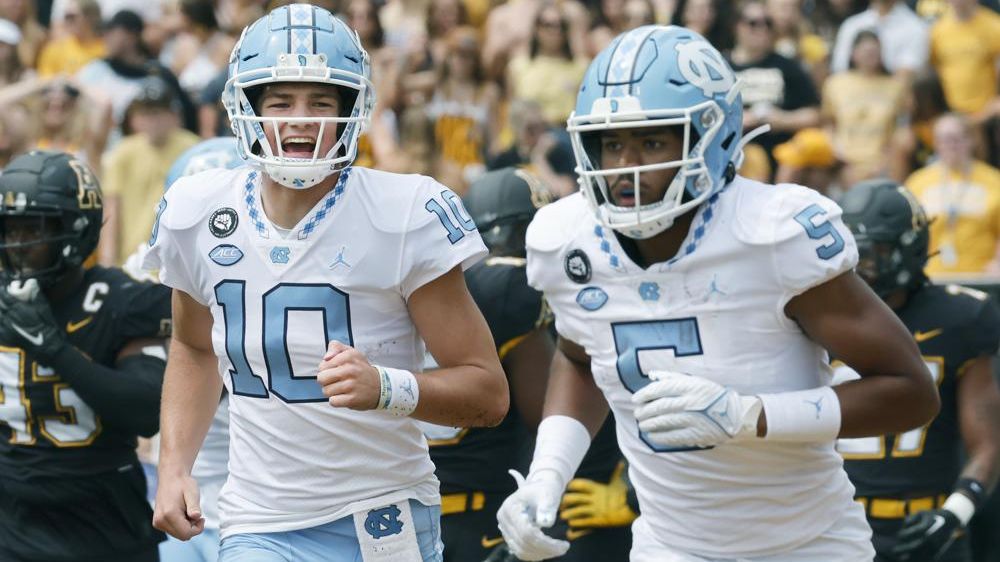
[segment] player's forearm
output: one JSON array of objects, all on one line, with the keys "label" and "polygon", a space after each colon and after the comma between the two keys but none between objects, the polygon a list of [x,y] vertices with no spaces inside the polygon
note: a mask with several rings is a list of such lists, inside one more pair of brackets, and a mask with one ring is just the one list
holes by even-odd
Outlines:
[{"label": "player's forearm", "polygon": [[991,491],[996,487],[997,481],[1000,476],[1000,447],[995,444],[991,444],[988,446],[981,446],[976,451],[972,452],[963,469],[961,477],[975,480],[983,485],[987,491]]},{"label": "player's forearm", "polygon": [[210,350],[198,350],[174,339],[171,344],[164,380],[160,421],[161,437],[159,466],[161,472],[168,471],[185,474],[189,473],[210,425],[222,391],[222,382],[214,367],[217,363],[217,357]]},{"label": "player's forearm", "polygon": [[848,382],[834,387],[841,406],[841,426],[839,437],[845,438],[874,436],[908,431],[927,424],[936,416],[940,403],[936,389],[922,364],[918,367],[924,371],[911,376],[868,376],[860,380]]},{"label": "player's forearm", "polygon": [[606,419],[609,409],[606,399],[594,381],[589,365],[585,365],[566,356],[561,349],[557,349],[553,357],[543,413],[543,420],[548,417],[559,415],[571,417],[581,422],[593,438],[600,429]]},{"label": "player's forearm", "polygon": [[416,375],[419,387],[419,401],[411,417],[427,422],[458,427],[490,427],[498,425],[503,419],[509,409],[509,391],[506,378],[501,370],[483,366],[466,365],[458,367],[443,368]]},{"label": "player's forearm", "polygon": [[73,346],[67,346],[52,358],[50,365],[107,424],[149,438],[157,432],[159,420],[160,392],[163,378],[164,364],[162,359],[142,354],[128,357],[119,361],[117,369],[94,363]]}]

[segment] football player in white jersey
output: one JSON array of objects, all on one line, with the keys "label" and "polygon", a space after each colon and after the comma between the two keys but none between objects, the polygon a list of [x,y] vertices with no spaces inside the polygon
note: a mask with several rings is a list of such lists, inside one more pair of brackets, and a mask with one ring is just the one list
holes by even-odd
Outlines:
[{"label": "football player in white jersey", "polygon": [[[158,489],[153,524],[183,541],[201,532],[204,522],[191,467],[225,385],[230,397],[229,476],[219,496],[221,560],[245,562],[287,560],[440,561],[438,485],[417,420],[466,427],[498,424],[507,411],[509,391],[487,326],[464,285],[462,270],[487,253],[457,195],[428,177],[391,174],[350,166],[373,103],[367,56],[354,32],[324,9],[301,3],[276,9],[246,28],[233,53],[224,100],[243,156],[252,166],[207,171],[178,180],[160,203],[144,266],[158,269],[161,282],[174,288],[174,331],[164,383]],[[425,345],[441,368],[420,374]]]},{"label": "football player in white jersey", "polygon": [[[569,545],[541,533],[554,521],[561,494],[610,407],[642,513],[633,526],[632,562],[717,561],[871,562],[870,531],[834,447],[834,438],[903,431],[927,423],[939,409],[936,393],[909,332],[853,272],[858,251],[835,203],[802,186],[761,184],[735,175],[742,158],[742,103],[736,78],[720,53],[698,34],[680,27],[645,26],[620,35],[589,65],[569,124],[582,191],[539,210],[527,233],[529,283],[543,291],[554,312],[560,339],[551,369],[545,409],[529,474],[498,511],[499,525],[512,552],[525,561],[558,557]],[[832,390],[826,348],[862,374],[861,380]]]}]

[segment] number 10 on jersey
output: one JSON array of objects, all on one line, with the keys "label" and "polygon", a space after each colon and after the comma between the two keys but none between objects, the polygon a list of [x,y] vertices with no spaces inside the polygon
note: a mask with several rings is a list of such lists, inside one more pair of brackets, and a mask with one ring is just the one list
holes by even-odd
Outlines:
[{"label": "number 10 on jersey", "polygon": [[[223,311],[225,326],[225,348],[233,368],[229,371],[234,395],[267,399],[270,390],[282,400],[289,403],[327,401],[315,376],[295,376],[288,348],[288,320],[290,311],[317,311],[322,313],[326,341],[336,340],[354,346],[350,325],[349,295],[328,284],[303,284],[281,283],[262,295],[261,310],[262,326],[248,330],[246,315],[247,304],[245,292],[246,282],[241,280],[224,280],[215,287],[216,298]],[[262,334],[263,353],[268,376],[267,386],[261,377],[253,372],[246,354],[246,340],[249,334]],[[319,350],[320,357],[325,350]]]}]

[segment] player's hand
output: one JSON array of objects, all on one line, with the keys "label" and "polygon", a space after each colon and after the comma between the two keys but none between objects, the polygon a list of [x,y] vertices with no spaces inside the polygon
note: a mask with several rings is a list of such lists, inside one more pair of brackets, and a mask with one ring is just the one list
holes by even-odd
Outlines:
[{"label": "player's hand", "polygon": [[957,516],[949,510],[941,509],[923,511],[909,516],[904,521],[903,526],[897,535],[897,542],[893,550],[896,559],[902,562],[930,561],[937,560],[947,551],[963,526]]},{"label": "player's hand", "polygon": [[360,351],[338,341],[331,341],[319,367],[317,381],[322,386],[323,394],[329,398],[329,405],[336,407],[344,407],[356,410],[371,410],[377,407],[381,389],[381,380],[377,370]]},{"label": "player's hand", "polygon": [[160,471],[157,481],[157,489],[152,526],[184,542],[201,533],[204,529],[205,521],[200,508],[200,495],[197,483],[189,474],[169,476]]},{"label": "player's hand", "polygon": [[622,462],[617,466],[608,483],[604,484],[591,480],[578,478],[571,481],[568,485],[561,504],[560,518],[568,522],[570,528],[619,527],[630,525],[638,515],[628,506],[627,499],[629,486],[624,477],[626,465]]},{"label": "player's hand", "polygon": [[653,381],[632,396],[632,401],[636,405],[635,414],[639,428],[657,445],[676,447],[709,447],[723,444],[737,437],[755,436],[761,405],[758,397],[742,397],[737,392],[702,377],[669,371],[652,371],[649,376]]},{"label": "player's hand", "polygon": [[509,549],[519,560],[532,561],[545,560],[563,555],[569,550],[569,542],[548,537],[540,530],[554,524],[559,503],[563,490],[559,477],[551,470],[543,470],[530,474],[527,480],[514,469],[509,472],[518,483],[518,490],[505,500],[497,513],[498,525]]},{"label": "player's hand", "polygon": [[45,297],[40,291],[36,280],[30,279],[23,282],[15,281],[0,290],[0,342],[15,344],[41,360],[51,359],[68,344],[66,333],[60,327],[53,315],[50,306]]}]

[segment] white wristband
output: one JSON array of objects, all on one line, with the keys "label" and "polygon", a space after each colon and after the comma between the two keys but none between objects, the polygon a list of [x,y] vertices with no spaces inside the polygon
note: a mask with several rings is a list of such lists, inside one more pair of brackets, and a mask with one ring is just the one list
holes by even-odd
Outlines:
[{"label": "white wristband", "polygon": [[976,507],[973,501],[964,494],[957,492],[953,492],[941,507],[954,513],[961,523],[963,527],[967,526],[969,521],[975,513]]},{"label": "white wristband", "polygon": [[589,448],[591,440],[589,432],[581,422],[574,418],[563,415],[555,415],[544,418],[538,427],[533,458],[528,476],[542,470],[553,470],[558,476],[560,484],[564,488],[572,478]]},{"label": "white wristband", "polygon": [[411,371],[373,365],[379,373],[380,379],[380,394],[376,409],[385,410],[393,415],[401,417],[408,416],[416,409],[419,398],[419,386],[415,376]]},{"label": "white wristband", "polygon": [[825,386],[808,390],[759,395],[766,418],[767,432],[764,439],[775,441],[810,442],[823,442],[835,440],[841,428],[841,414],[839,400],[833,389]]}]

